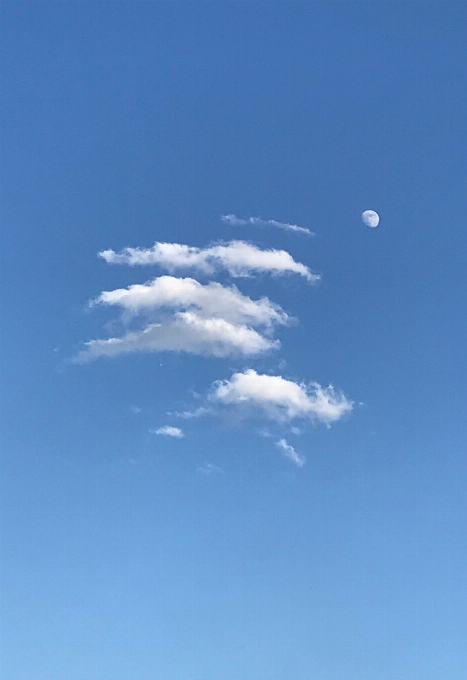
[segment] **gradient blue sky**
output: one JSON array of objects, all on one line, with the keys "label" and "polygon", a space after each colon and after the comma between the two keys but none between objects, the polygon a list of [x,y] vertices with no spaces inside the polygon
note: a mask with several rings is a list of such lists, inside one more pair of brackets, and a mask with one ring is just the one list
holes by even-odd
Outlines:
[{"label": "gradient blue sky", "polygon": [[[467,5],[463,2],[228,3],[4,2],[2,6],[2,534],[2,678],[18,680],[463,680],[467,675],[466,390],[467,176]],[[315,286],[296,276],[208,277],[192,271],[172,274],[235,285],[254,300],[266,295],[299,321],[275,331],[282,347],[258,356],[213,357],[174,352],[130,354],[78,364],[71,361],[89,340],[121,333],[117,311],[87,306],[98,294],[167,274],[162,268],[108,265],[96,255],[102,250],[174,242],[203,248],[232,238],[286,251],[323,277]],[[206,405],[212,383],[248,369],[289,380],[332,384],[353,402],[353,411],[328,427],[316,421],[279,424],[226,407],[210,417],[185,420],[166,414]],[[220,218],[228,213],[301,225],[316,234],[312,237],[270,227],[228,226]],[[283,437],[307,462],[301,467],[284,457],[276,443]],[[382,217],[377,230],[363,226],[360,213],[371,207]],[[163,437],[150,432],[166,425],[183,428],[185,438]]]}]

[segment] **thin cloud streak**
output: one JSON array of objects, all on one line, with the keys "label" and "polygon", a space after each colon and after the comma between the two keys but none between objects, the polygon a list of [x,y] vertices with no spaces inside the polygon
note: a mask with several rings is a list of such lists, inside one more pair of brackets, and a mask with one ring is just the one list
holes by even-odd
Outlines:
[{"label": "thin cloud streak", "polygon": [[308,229],[295,224],[285,223],[271,219],[265,220],[258,217],[250,217],[246,219],[239,218],[233,214],[228,214],[221,217],[222,221],[230,226],[246,226],[269,227],[275,227],[283,230],[301,233],[311,236],[315,236],[315,234]]},{"label": "thin cloud streak", "polygon": [[168,415],[173,415],[180,418],[185,419],[196,419],[208,415],[213,414],[213,409],[201,406],[191,411],[189,410],[181,412],[177,411],[172,413],[168,413]]},{"label": "thin cloud streak", "polygon": [[295,450],[293,446],[289,445],[285,439],[281,439],[276,442],[276,446],[286,458],[298,467],[303,467],[306,461],[306,458]]},{"label": "thin cloud streak", "polygon": [[131,266],[142,265],[160,265],[170,272],[182,269],[195,269],[205,274],[212,275],[225,269],[232,277],[247,277],[253,274],[266,273],[273,275],[297,274],[303,277],[310,283],[316,283],[321,277],[313,272],[305,265],[295,261],[287,251],[272,249],[262,249],[244,241],[231,241],[226,244],[215,245],[205,248],[194,247],[183,244],[158,242],[150,249],[126,247],[118,253],[110,249],[99,252],[98,256],[110,264],[126,264]]}]

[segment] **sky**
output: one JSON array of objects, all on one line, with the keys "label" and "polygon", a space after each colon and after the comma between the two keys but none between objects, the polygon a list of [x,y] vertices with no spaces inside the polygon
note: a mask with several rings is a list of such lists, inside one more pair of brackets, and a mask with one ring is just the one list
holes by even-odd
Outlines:
[{"label": "sky", "polygon": [[[1,675],[10,680],[108,680],[463,680],[467,675],[467,417],[467,285],[467,91],[467,5],[462,2],[7,2],[2,3],[1,149],[2,407]],[[375,209],[381,219],[375,229],[362,223],[362,212]]]}]

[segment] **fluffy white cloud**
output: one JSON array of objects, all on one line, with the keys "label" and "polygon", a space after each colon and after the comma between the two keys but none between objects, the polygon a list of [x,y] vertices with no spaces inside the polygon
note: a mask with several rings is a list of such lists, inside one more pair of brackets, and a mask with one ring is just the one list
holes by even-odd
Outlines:
[{"label": "fluffy white cloud", "polygon": [[293,446],[289,445],[285,439],[280,439],[276,444],[277,448],[281,451],[283,455],[298,467],[303,467],[306,461],[305,457],[300,454],[295,450]]},{"label": "fluffy white cloud", "polygon": [[184,434],[182,430],[177,427],[168,426],[164,426],[155,430],[151,430],[152,433],[158,435],[167,436],[175,438],[183,438]]},{"label": "fluffy white cloud", "polygon": [[306,265],[295,261],[287,251],[274,249],[264,250],[244,241],[232,241],[226,244],[215,245],[205,248],[192,247],[184,244],[156,242],[152,248],[148,249],[128,247],[117,253],[111,249],[99,252],[99,256],[111,264],[145,265],[156,264],[161,265],[171,272],[176,270],[193,268],[206,274],[212,274],[224,269],[233,277],[241,277],[248,276],[254,273],[270,273],[274,275],[295,273],[301,275],[310,282],[316,282],[320,277],[312,272]]},{"label": "fluffy white cloud", "polygon": [[203,318],[192,312],[177,312],[172,318],[163,323],[151,323],[142,330],[129,332],[120,337],[92,340],[86,343],[86,347],[74,359],[74,363],[83,363],[101,356],[115,356],[123,353],[142,352],[181,351],[199,355],[222,357],[237,355],[254,355],[280,346],[279,340],[274,341],[245,325],[235,325],[221,318]]},{"label": "fluffy white cloud", "polygon": [[352,410],[352,403],[341,393],[336,392],[332,386],[323,387],[317,383],[313,383],[308,387],[303,383],[299,384],[279,376],[259,374],[252,368],[242,373],[234,373],[230,380],[215,382],[210,395],[211,401],[233,405],[243,405],[260,409],[267,417],[280,422],[288,421],[297,418],[307,418],[316,419],[328,424],[338,420],[346,413]]},{"label": "fluffy white cloud", "polygon": [[272,219],[264,220],[258,217],[250,217],[246,219],[238,218],[235,214],[222,215],[222,221],[231,226],[250,226],[248,225],[263,227],[267,227],[269,226],[279,228],[284,230],[297,232],[306,234],[310,236],[315,235],[309,229],[293,224],[280,222]]},{"label": "fluffy white cloud", "polygon": [[280,306],[273,303],[266,297],[256,300],[244,295],[235,286],[229,287],[214,282],[204,285],[193,279],[162,276],[144,284],[136,284],[123,289],[102,292],[90,305],[104,305],[117,306],[123,309],[123,321],[128,321],[138,315],[144,315],[143,328],[126,332],[123,336],[105,339],[91,340],[74,361],[81,362],[102,356],[112,356],[124,353],[143,351],[180,351],[209,356],[253,355],[281,346],[271,336],[275,325],[289,323],[291,319]]},{"label": "fluffy white cloud", "polygon": [[162,308],[194,310],[198,318],[206,319],[213,318],[224,319],[233,324],[244,324],[270,327],[274,324],[286,324],[290,319],[280,306],[273,303],[266,297],[255,301],[243,294],[235,287],[227,287],[215,282],[204,285],[191,278],[177,278],[170,276],[162,276],[144,284],[136,284],[124,289],[103,292],[92,304],[117,305],[134,314]]},{"label": "fluffy white cloud", "polygon": [[[280,347],[280,342],[273,337],[277,326],[290,324],[293,320],[282,308],[265,297],[255,300],[242,293],[234,286],[227,286],[215,281],[203,284],[193,278],[180,278],[167,274],[141,284],[102,292],[89,306],[111,306],[121,309],[122,334],[117,337],[90,340],[72,361],[82,363],[103,356],[117,356],[125,353],[175,351],[214,357],[253,356]],[[171,414],[187,420],[209,415],[220,415],[224,407],[235,407],[237,415],[258,413],[281,425],[275,430],[280,430],[286,422],[291,432],[300,433],[299,429],[291,426],[294,419],[318,420],[328,425],[352,410],[354,404],[331,386],[323,387],[317,383],[305,384],[286,379],[279,375],[258,374],[254,369],[232,374],[230,379],[213,383],[204,404],[195,409]],[[151,249],[125,247],[122,251],[104,250],[98,255],[110,264],[146,265],[157,264],[171,272],[183,269],[193,269],[208,275],[213,275],[223,270],[235,278],[261,273],[276,275],[297,274],[312,284],[321,278],[305,265],[297,261],[285,250],[263,249],[244,241],[236,240],[203,248],[193,247],[184,244],[156,242]],[[230,225],[269,226],[312,235],[308,229],[291,224],[251,217],[243,220],[233,215],[225,215],[222,219]],[[285,439],[278,439],[274,445],[297,467],[304,466],[305,460]],[[158,435],[177,438],[185,437],[179,427],[164,426],[150,432]],[[204,474],[218,473],[220,469],[209,463],[199,470]]]}]

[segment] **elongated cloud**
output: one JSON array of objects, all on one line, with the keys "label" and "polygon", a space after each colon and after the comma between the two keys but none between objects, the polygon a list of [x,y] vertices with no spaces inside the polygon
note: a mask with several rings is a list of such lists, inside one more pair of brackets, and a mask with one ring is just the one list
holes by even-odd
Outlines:
[{"label": "elongated cloud", "polygon": [[143,327],[139,330],[133,330],[119,337],[91,340],[74,361],[83,362],[102,356],[113,356],[124,353],[134,352],[181,351],[209,356],[253,355],[278,347],[279,343],[271,338],[275,326],[288,324],[291,320],[284,310],[264,297],[256,301],[243,294],[234,286],[224,286],[216,282],[204,285],[191,278],[181,279],[164,275],[145,284],[140,284],[101,293],[90,305],[116,306],[123,309],[122,321],[126,322],[143,317]]},{"label": "elongated cloud", "polygon": [[173,415],[180,418],[185,419],[196,419],[213,413],[213,409],[202,406],[192,410],[181,411],[183,412],[176,411],[172,414],[170,413],[167,415]]},{"label": "elongated cloud", "polygon": [[295,465],[302,468],[306,461],[305,457],[300,454],[295,450],[293,446],[289,445],[285,439],[280,439],[276,444],[277,448],[281,451],[283,455]]},{"label": "elongated cloud", "polygon": [[154,430],[150,431],[154,434],[176,438],[182,438],[185,436],[183,432],[180,428],[176,427],[168,426],[164,426]]},{"label": "elongated cloud", "polygon": [[273,275],[298,274],[311,283],[319,280],[319,275],[313,273],[306,265],[295,261],[287,251],[274,249],[264,250],[244,241],[232,241],[226,244],[216,245],[205,248],[201,248],[175,243],[163,243],[157,242],[151,249],[134,248],[128,247],[117,253],[112,250],[106,250],[99,253],[100,257],[110,264],[147,265],[157,264],[172,272],[181,269],[195,269],[206,274],[212,274],[225,269],[232,277],[245,277],[257,273],[269,273]]},{"label": "elongated cloud", "polygon": [[272,219],[264,220],[258,217],[250,217],[246,219],[239,218],[233,214],[229,214],[227,215],[223,215],[221,219],[225,223],[231,226],[247,226],[270,227],[274,227],[288,231],[303,233],[309,236],[315,235],[307,228],[292,224],[278,221]]},{"label": "elongated cloud", "polygon": [[178,312],[166,322],[150,324],[140,331],[128,332],[121,337],[93,340],[86,343],[85,349],[75,357],[74,363],[83,363],[102,356],[116,356],[124,353],[176,351],[208,356],[223,357],[238,355],[254,355],[280,346],[279,341],[274,341],[245,325],[235,325],[221,318],[204,319],[193,312]]},{"label": "elongated cloud", "polygon": [[210,395],[211,401],[228,405],[247,406],[257,409],[269,418],[280,422],[284,422],[299,418],[305,418],[316,419],[327,424],[337,421],[345,414],[352,410],[352,403],[341,393],[336,392],[332,386],[324,387],[315,382],[309,387],[303,383],[299,384],[279,376],[259,374],[252,368],[242,373],[234,373],[230,380],[215,382]]},{"label": "elongated cloud", "polygon": [[162,309],[195,310],[198,318],[221,318],[233,324],[247,324],[264,326],[269,328],[275,324],[287,324],[290,319],[281,307],[265,297],[255,301],[243,294],[234,286],[228,287],[214,281],[204,285],[191,278],[177,278],[170,276],[162,276],[144,284],[131,285],[127,288],[103,292],[92,304],[114,305],[119,306],[134,314]]}]

